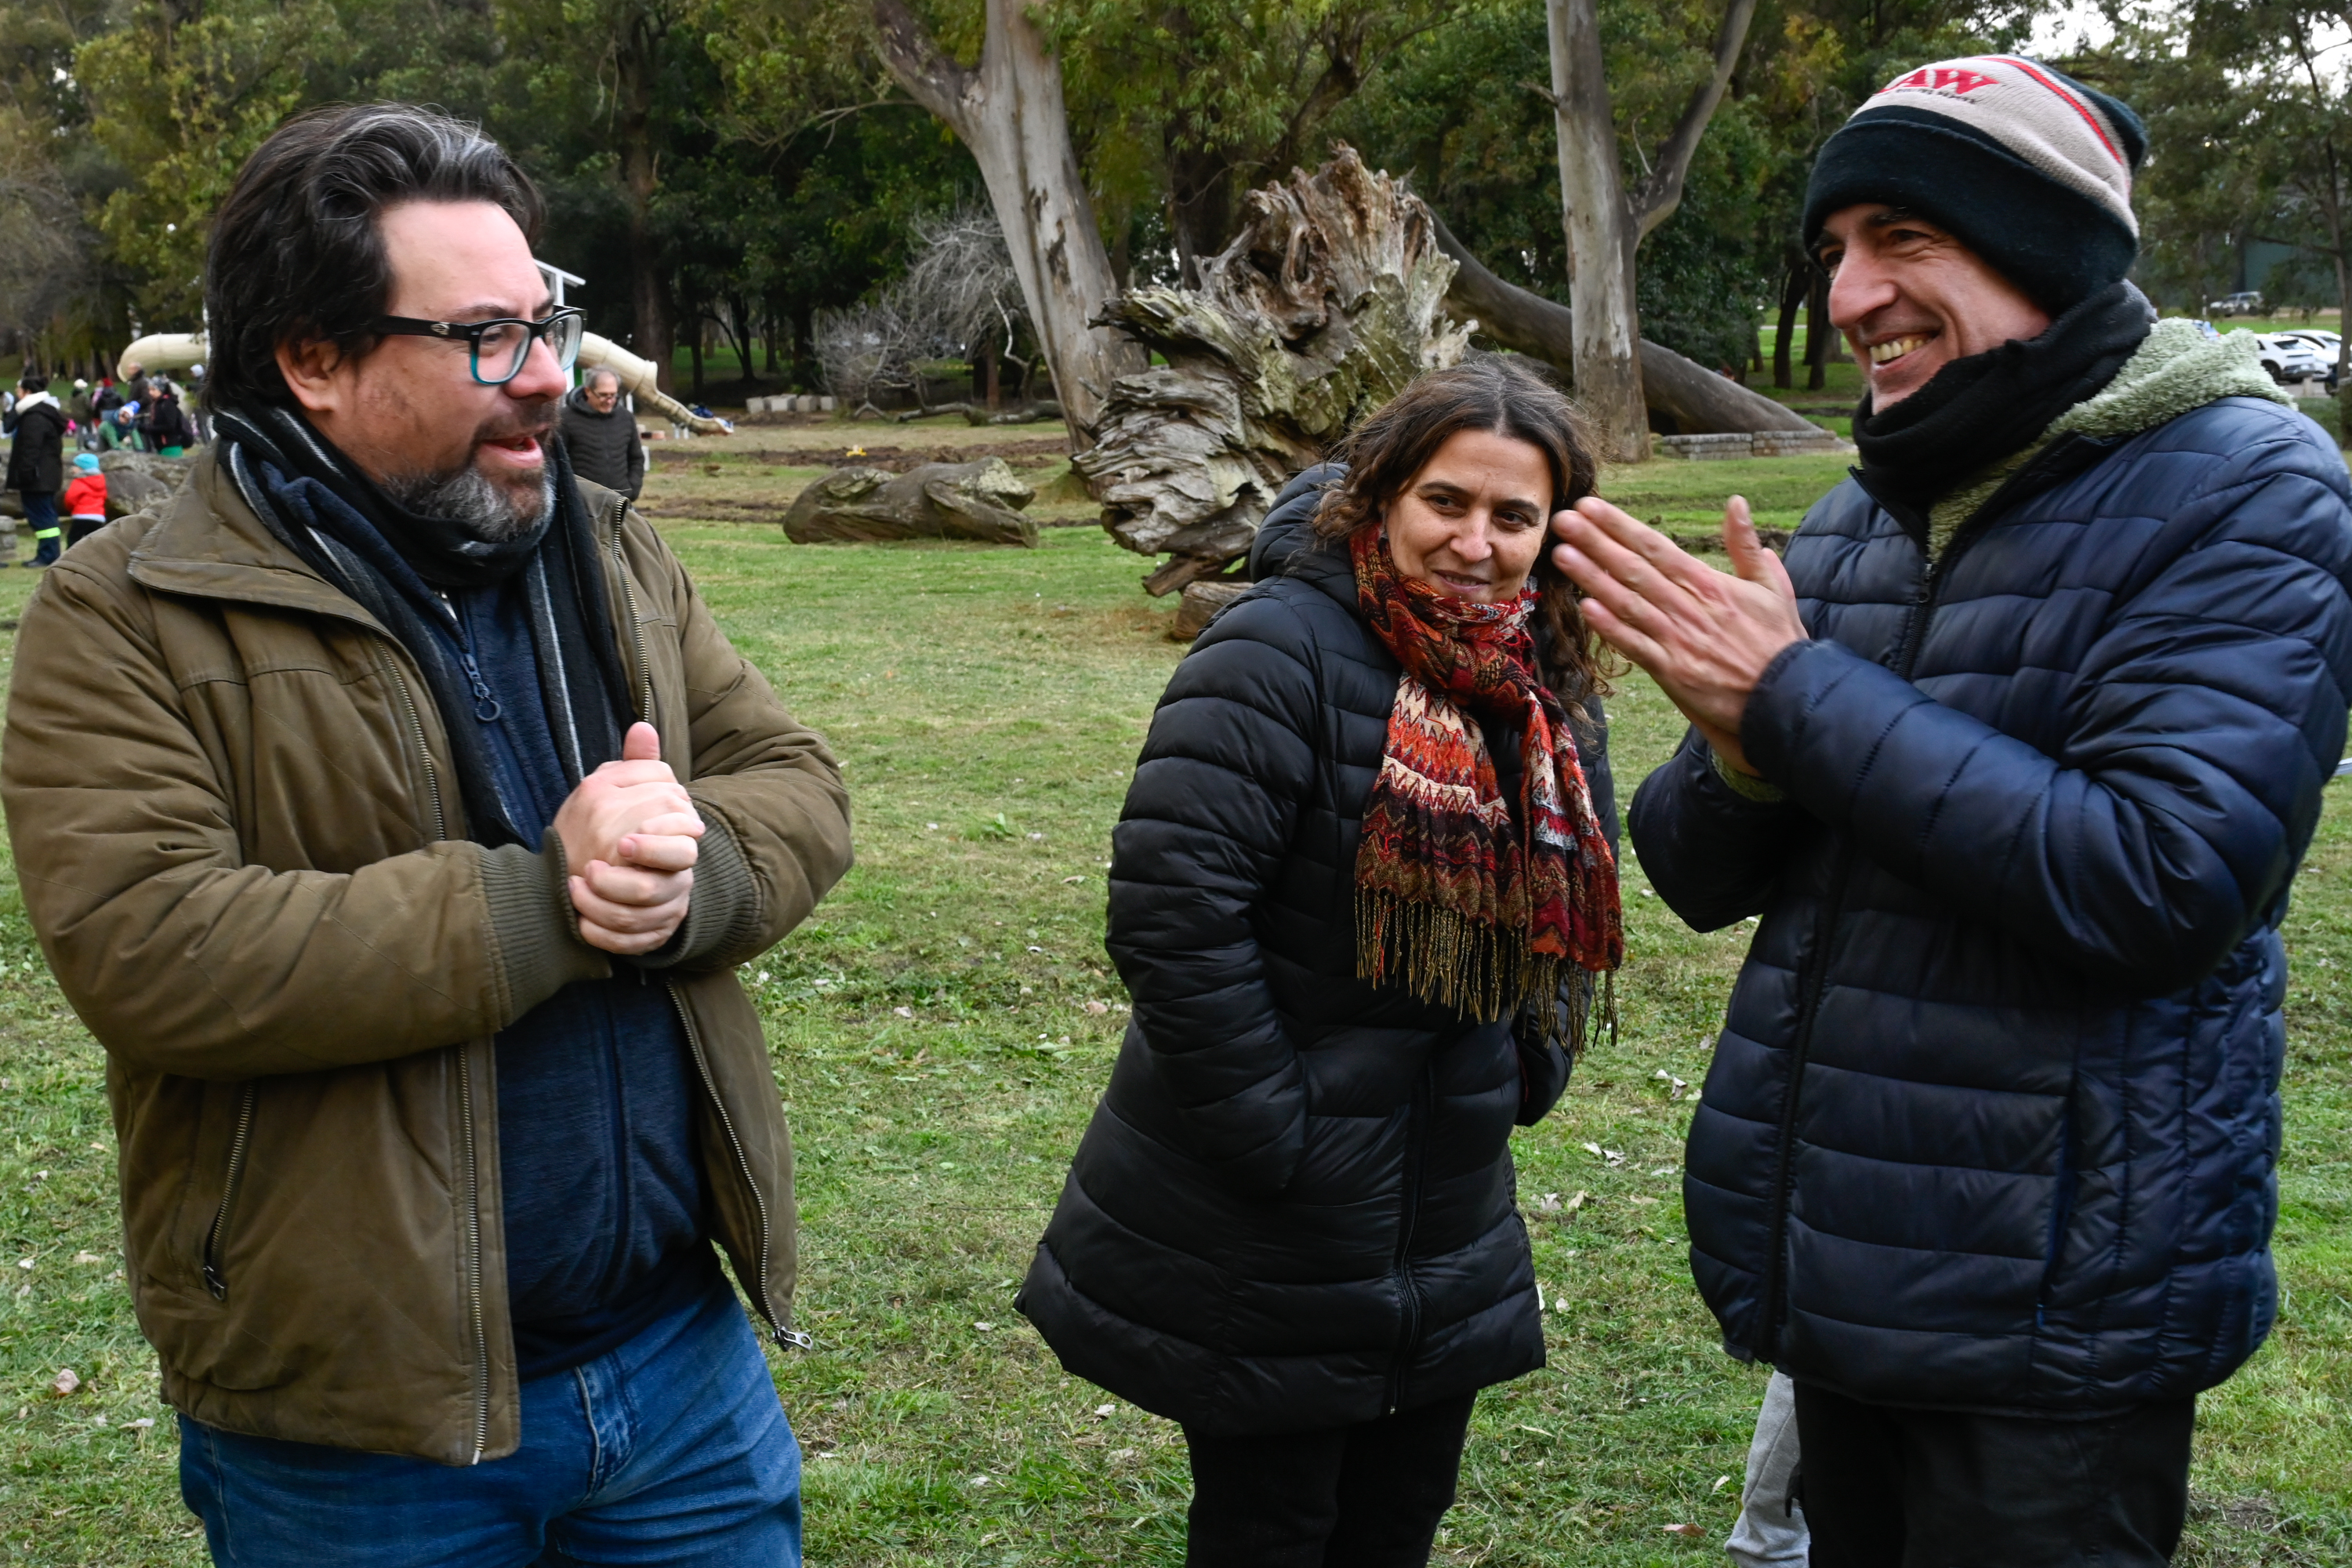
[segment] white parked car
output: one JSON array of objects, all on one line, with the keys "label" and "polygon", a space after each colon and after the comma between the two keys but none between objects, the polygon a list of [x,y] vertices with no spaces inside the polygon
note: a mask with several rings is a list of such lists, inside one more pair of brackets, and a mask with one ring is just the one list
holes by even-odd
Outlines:
[{"label": "white parked car", "polygon": [[2274,381],[2282,384],[2310,380],[2327,381],[2335,369],[2335,354],[2301,332],[2276,332],[2254,335],[2261,364]]}]

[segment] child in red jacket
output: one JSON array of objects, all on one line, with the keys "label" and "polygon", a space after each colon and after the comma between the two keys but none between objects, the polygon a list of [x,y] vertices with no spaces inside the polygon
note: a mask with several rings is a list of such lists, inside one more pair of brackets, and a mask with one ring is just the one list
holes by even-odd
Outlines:
[{"label": "child in red jacket", "polygon": [[66,488],[63,500],[69,517],[67,548],[105,525],[107,485],[97,454],[81,452],[74,458],[75,476]]}]

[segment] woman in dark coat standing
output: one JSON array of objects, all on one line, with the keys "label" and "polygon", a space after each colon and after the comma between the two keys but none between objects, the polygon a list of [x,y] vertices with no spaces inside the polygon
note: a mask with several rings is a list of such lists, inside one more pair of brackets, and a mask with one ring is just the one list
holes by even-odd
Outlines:
[{"label": "woman in dark coat standing", "polygon": [[1114,838],[1108,945],[1135,1003],[1124,1046],[1018,1302],[1069,1370],[1185,1426],[1195,1479],[1188,1563],[1233,1568],[1423,1563],[1454,1488],[1475,1391],[1543,1365],[1541,1321],[1507,1142],[1558,1100],[1601,973],[1622,956],[1600,679],[1573,593],[1543,559],[1549,517],[1593,489],[1591,448],[1562,395],[1509,360],[1485,358],[1423,376],[1356,433],[1349,458],[1294,480],[1261,529],[1251,561],[1258,584],[1202,634],[1161,699]]}]

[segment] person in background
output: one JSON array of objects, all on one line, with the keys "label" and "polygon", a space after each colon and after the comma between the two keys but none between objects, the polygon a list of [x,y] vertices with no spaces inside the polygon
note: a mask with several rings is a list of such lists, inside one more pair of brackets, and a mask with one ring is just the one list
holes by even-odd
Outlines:
[{"label": "person in background", "polygon": [[21,378],[15,405],[5,414],[4,430],[12,439],[4,488],[17,490],[23,502],[27,527],[36,541],[36,556],[21,565],[41,569],[54,563],[62,552],[57,502],[63,480],[63,456],[68,422],[66,413],[47,389],[47,378],[35,373]]},{"label": "person in background", "polygon": [[113,450],[124,445],[124,436],[121,424],[121,410],[126,399],[112,378],[102,378],[93,399],[93,409],[97,421],[98,449],[103,451]]},{"label": "person in background", "polygon": [[[74,383],[72,394],[66,405],[67,411],[78,437],[86,432],[94,435],[94,410],[89,384],[86,379],[77,378]],[[78,438],[78,445],[84,444]]]},{"label": "person in background", "polygon": [[589,370],[582,384],[569,394],[563,401],[562,434],[577,473],[634,500],[640,494],[646,460],[633,412],[622,405],[619,378],[609,368]]},{"label": "person in background", "polygon": [[152,448],[163,457],[180,458],[193,442],[193,435],[180,400],[177,388],[168,381],[159,377],[152,384],[152,402],[144,416],[143,430]]},{"label": "person in background", "polygon": [[1630,829],[1655,893],[1701,931],[1759,918],[1689,1131],[1684,1185],[1694,1275],[1730,1351],[1791,1377],[1813,1568],[1905,1568],[1961,1560],[2009,1568],[2156,1568],[2182,1535],[2197,1396],[2233,1375],[2273,1326],[2287,962],[2279,927],[2344,746],[2352,685],[2352,487],[2341,454],[2260,369],[2250,337],[2155,315],[2126,277],[2138,247],[2130,188],[2146,138],[2127,107],[2030,58],[1984,55],[1935,62],[1890,81],[1823,144],[1804,205],[1804,241],[1830,275],[1829,316],[1866,366],[1854,474],[1812,508],[1781,561],[1759,545],[1743,501],[1727,514],[1727,574],[1591,499],[1555,521],[1594,630],[1648,671],[1693,727],[1635,798]]},{"label": "person in background", "polygon": [[797,1568],[801,1457],[739,1284],[766,1332],[789,1344],[796,1264],[790,1136],[759,1014],[735,972],[801,921],[850,864],[849,802],[834,758],[731,645],[663,538],[617,495],[573,478],[551,433],[579,339],[579,314],[555,309],[531,254],[542,200],[513,159],[474,128],[404,104],[318,109],[279,126],[242,166],[213,218],[205,275],[216,439],[145,526],[102,529],[45,576],[24,612],[0,756],[0,794],[28,918],[60,986],[110,1057],[129,1289],[178,1421],[181,1493],[219,1563],[258,1568],[523,1568],[554,1562]]},{"label": "person in background", "polygon": [[1776,1371],[1769,1377],[1748,1457],[1741,1495],[1741,1510],[1724,1548],[1738,1568],[1806,1568],[1811,1545],[1801,1498],[1800,1451],[1794,1408],[1794,1383],[1786,1374]]},{"label": "person in background", "polygon": [[107,482],[96,453],[78,452],[73,461],[74,476],[64,492],[64,507],[68,521],[66,549],[106,525]]},{"label": "person in background", "polygon": [[1125,1044],[1017,1301],[1068,1370],[1184,1426],[1194,1482],[1186,1562],[1194,1568],[1418,1568],[1451,1502],[1476,1392],[1545,1364],[1540,1296],[1515,1195],[1509,1135],[1554,1106],[1594,1007],[1595,980],[1622,955],[1601,669],[1568,583],[1542,563],[1549,517],[1591,489],[1596,464],[1569,400],[1513,360],[1483,357],[1423,375],[1350,437],[1347,465],[1312,468],[1287,486],[1255,540],[1252,588],[1201,636],[1160,700],[1114,838],[1107,946],[1135,1001]]}]

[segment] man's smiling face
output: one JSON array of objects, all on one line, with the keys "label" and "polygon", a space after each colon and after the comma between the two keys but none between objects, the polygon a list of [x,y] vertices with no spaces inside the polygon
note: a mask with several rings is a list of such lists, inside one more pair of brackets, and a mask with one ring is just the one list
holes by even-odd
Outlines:
[{"label": "man's smiling face", "polygon": [[[416,504],[445,497],[509,515],[479,520],[493,535],[534,522],[544,509],[548,471],[543,443],[569,383],[546,344],[534,342],[522,370],[502,386],[477,383],[465,341],[388,335],[363,355],[337,357],[329,344],[281,345],[278,361],[289,385],[318,430],[398,499]],[[416,202],[388,207],[377,218],[392,278],[383,314],[464,323],[496,318],[541,319],[552,305],[523,234],[505,210],[487,202]]]},{"label": "man's smiling face", "polygon": [[1816,256],[1832,276],[1828,312],[1864,365],[1874,411],[1881,413],[1924,386],[1948,363],[1994,349],[2009,340],[2035,338],[2050,326],[2051,316],[1968,247],[1941,227],[1890,205],[1864,204],[1842,209],[1826,219]]}]

